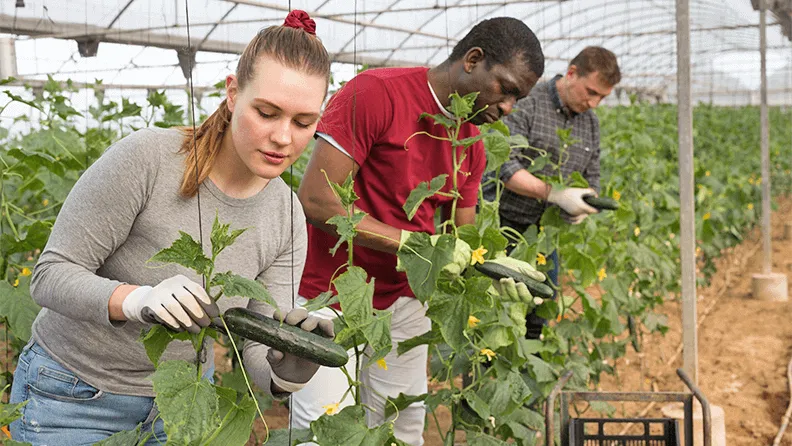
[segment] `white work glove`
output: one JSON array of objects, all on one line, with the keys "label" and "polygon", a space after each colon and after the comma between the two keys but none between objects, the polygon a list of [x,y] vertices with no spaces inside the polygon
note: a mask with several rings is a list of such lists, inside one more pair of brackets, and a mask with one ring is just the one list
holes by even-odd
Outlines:
[{"label": "white work glove", "polygon": [[[452,276],[460,275],[469,266],[472,255],[472,248],[464,241],[460,239],[455,239],[454,250],[452,261],[441,270],[442,273]],[[413,233],[412,231],[402,230],[398,250],[401,251],[404,245]],[[437,234],[430,237],[431,243],[434,246],[441,235]],[[396,270],[399,270],[398,265]]]},{"label": "white work glove", "polygon": [[583,214],[592,214],[600,212],[597,209],[587,204],[583,199],[584,196],[591,195],[596,195],[596,191],[590,188],[567,188],[560,190],[554,188],[549,191],[547,202],[558,205],[562,209],[573,217]]},{"label": "white work glove", "polygon": [[177,275],[160,282],[156,287],[142,286],[132,291],[124,300],[122,304],[122,311],[128,320],[146,323],[158,323],[176,331],[186,330],[191,333],[199,333],[202,327],[209,326],[211,318],[215,317],[220,313],[217,305],[213,302],[201,285],[194,282],[182,275]]},{"label": "white work glove", "polygon": [[[514,279],[510,278],[505,278],[497,280],[493,279],[492,285],[497,295],[505,299],[518,302],[522,301],[527,303],[535,300],[524,282],[516,283]],[[546,278],[545,274],[535,269],[530,263],[522,261],[518,259],[501,255],[489,261],[509,268],[527,276],[539,282],[544,282]]]},{"label": "white work glove", "polygon": [[[270,348],[267,354],[267,359],[271,368],[271,377],[272,383],[285,392],[293,393],[303,388],[319,369],[320,365],[310,361],[285,352]],[[318,327],[324,337],[334,338],[334,321],[309,315],[306,309],[297,307],[291,310],[284,317],[281,312],[276,310],[273,315],[274,319],[290,325],[297,326],[306,331],[312,331]]]},{"label": "white work glove", "polygon": [[492,287],[494,290],[496,295],[503,299],[516,302],[524,302],[528,303],[533,301],[533,297],[525,284],[521,282],[517,283],[513,278],[503,278],[499,280],[492,279]]}]

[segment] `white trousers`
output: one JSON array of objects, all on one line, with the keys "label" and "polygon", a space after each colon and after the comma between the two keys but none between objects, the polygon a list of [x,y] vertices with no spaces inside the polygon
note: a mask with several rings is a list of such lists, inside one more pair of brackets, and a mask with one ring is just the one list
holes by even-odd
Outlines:
[{"label": "white trousers", "polygon": [[[427,332],[431,327],[431,322],[426,316],[426,308],[417,298],[401,297],[386,310],[392,311],[391,332],[393,348],[385,358],[386,370],[375,364],[363,368],[360,378],[362,402],[372,410],[366,410],[368,427],[380,426],[386,420],[384,416],[385,401],[387,397],[395,398],[401,393],[408,395],[420,395],[427,392],[427,345],[419,346],[400,356],[396,355],[398,343]],[[325,413],[323,406],[339,403],[339,410],[355,403],[351,393],[344,395],[349,386],[347,378],[340,369],[322,367],[303,389],[293,394],[291,400],[292,425],[296,428],[308,428],[311,422]],[[399,413],[394,425],[395,437],[411,445],[419,446],[423,444],[423,434],[426,410],[424,403],[414,403]],[[327,307],[311,314],[328,319],[335,318],[335,313]],[[355,359],[354,350],[350,350],[350,360],[346,366],[350,376],[355,377]],[[308,301],[300,296],[296,303],[299,307]]]}]

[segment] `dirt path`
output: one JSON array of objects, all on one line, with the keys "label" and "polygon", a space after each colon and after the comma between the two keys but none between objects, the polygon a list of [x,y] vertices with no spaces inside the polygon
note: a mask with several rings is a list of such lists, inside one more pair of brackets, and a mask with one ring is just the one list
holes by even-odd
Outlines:
[{"label": "dirt path", "polygon": [[[762,257],[760,234],[756,231],[740,245],[731,250],[719,260],[718,271],[709,287],[698,290],[699,338],[699,385],[710,402],[723,408],[725,412],[727,443],[732,446],[771,445],[789,401],[789,395],[786,368],[792,354],[792,303],[762,302],[751,298],[751,274],[761,271]],[[681,384],[674,371],[682,365],[681,354],[677,354],[681,338],[681,310],[678,301],[665,303],[659,311],[668,315],[670,328],[666,336],[657,335],[644,338],[645,351],[640,355],[632,352],[617,363],[619,378],[604,380],[602,390],[647,390],[656,385],[659,390],[679,391]],[[792,273],[792,242],[782,239],[785,221],[792,222],[792,199],[780,200],[778,209],[773,215],[773,272]],[[792,445],[792,434],[788,430],[782,444]],[[654,408],[649,414],[660,415],[659,408]]]}]

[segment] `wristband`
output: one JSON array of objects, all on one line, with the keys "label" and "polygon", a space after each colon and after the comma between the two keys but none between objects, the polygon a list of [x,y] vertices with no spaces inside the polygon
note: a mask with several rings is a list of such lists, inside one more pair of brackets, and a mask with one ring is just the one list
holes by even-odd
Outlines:
[{"label": "wristband", "polygon": [[295,383],[288,381],[284,380],[279,377],[272,370],[271,375],[271,380],[273,384],[274,384],[285,392],[292,393],[296,392],[304,388],[307,383]]}]

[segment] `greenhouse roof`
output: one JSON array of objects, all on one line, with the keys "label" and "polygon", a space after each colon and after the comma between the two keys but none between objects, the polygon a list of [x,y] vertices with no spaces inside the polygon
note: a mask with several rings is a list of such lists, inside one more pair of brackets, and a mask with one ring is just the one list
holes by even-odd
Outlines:
[{"label": "greenhouse roof", "polygon": [[[563,71],[570,58],[587,45],[604,45],[618,55],[623,74],[622,89],[641,92],[661,100],[673,100],[676,78],[675,0],[566,0],[562,1],[422,0],[193,0],[186,4],[184,0],[80,0],[64,2],[41,0],[16,0],[20,7],[9,1],[0,2],[0,32],[15,36],[18,78],[45,79],[48,73],[57,78],[90,82],[97,78],[113,85],[155,87],[168,85],[183,87],[185,82],[174,49],[198,48],[194,81],[197,86],[211,86],[235,67],[237,55],[259,28],[281,23],[289,8],[306,10],[317,22],[317,32],[336,62],[366,64],[373,66],[434,65],[444,61],[453,46],[476,23],[489,17],[510,16],[523,20],[538,34],[548,61],[546,75]],[[748,0],[691,0],[693,89],[697,98],[716,97],[751,99],[759,84],[759,15]],[[792,46],[782,30],[789,30],[789,14],[768,14],[768,69],[772,78],[769,94],[792,99]],[[90,52],[94,43],[100,42],[96,57],[82,57]],[[789,2],[772,0],[773,5]]]}]

